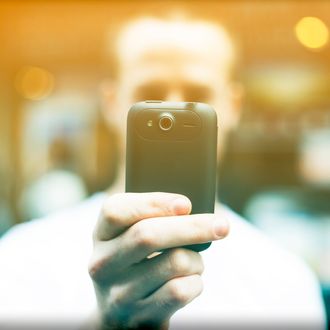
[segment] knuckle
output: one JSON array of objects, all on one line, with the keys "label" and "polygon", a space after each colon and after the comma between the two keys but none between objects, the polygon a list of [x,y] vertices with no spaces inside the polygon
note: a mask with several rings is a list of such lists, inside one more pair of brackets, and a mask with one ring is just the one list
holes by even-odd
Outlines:
[{"label": "knuckle", "polygon": [[182,306],[184,306],[195,298],[200,295],[203,290],[203,284],[202,279],[200,275],[194,275],[194,276],[184,279],[183,278],[179,279],[174,279],[169,283],[169,293],[171,304]]},{"label": "knuckle", "polygon": [[205,235],[205,223],[203,223],[199,217],[193,217],[192,225],[192,229],[193,233],[196,237],[198,240],[202,240]]},{"label": "knuckle", "polygon": [[184,285],[183,281],[178,281],[174,279],[169,284],[169,290],[170,300],[174,303],[180,305],[185,305],[191,300],[191,296],[192,294],[188,286]]},{"label": "knuckle", "polygon": [[145,225],[145,224],[141,222],[136,224],[132,227],[132,233],[133,239],[138,247],[143,248],[149,251],[149,250],[153,250],[153,249],[157,244],[157,240],[150,226]]},{"label": "knuckle", "polygon": [[124,289],[120,287],[116,286],[115,286],[113,287],[112,287],[109,293],[108,302],[109,306],[111,309],[120,310],[122,309],[122,307],[126,306],[128,302],[127,295]]},{"label": "knuckle", "polygon": [[92,259],[91,259],[88,265],[88,271],[89,275],[93,280],[97,280],[97,279],[99,276],[100,270],[102,267],[102,262]]},{"label": "knuckle", "polygon": [[196,276],[195,281],[196,282],[195,285],[195,289],[196,289],[194,297],[196,297],[200,295],[202,293],[203,289],[203,282],[201,276]]},{"label": "knuckle", "polygon": [[192,261],[189,255],[187,250],[181,249],[174,249],[169,253],[168,257],[170,270],[175,273],[178,274],[186,274],[190,272],[192,267]]},{"label": "knuckle", "polygon": [[88,272],[90,277],[96,282],[100,282],[104,280],[104,278],[110,279],[110,275],[114,275],[114,272],[110,270],[117,268],[113,266],[113,259],[114,259],[112,254],[108,252],[107,255],[100,255],[100,253],[94,253],[94,254],[91,258],[88,265]]},{"label": "knuckle", "polygon": [[109,197],[105,203],[103,204],[102,211],[102,216],[109,222],[114,225],[121,226],[123,221],[122,217],[120,212],[118,212],[118,208],[117,203],[118,205],[118,200],[122,198],[123,193],[118,193]]},{"label": "knuckle", "polygon": [[149,207],[156,213],[160,213],[164,215],[169,215],[173,214],[172,205],[168,200],[168,193],[158,192],[152,192],[152,197],[149,201]]},{"label": "knuckle", "polygon": [[209,221],[211,220],[209,215],[192,215],[191,217],[191,221],[190,234],[194,241],[199,242],[205,242],[209,240],[210,238],[210,224],[214,221]]}]

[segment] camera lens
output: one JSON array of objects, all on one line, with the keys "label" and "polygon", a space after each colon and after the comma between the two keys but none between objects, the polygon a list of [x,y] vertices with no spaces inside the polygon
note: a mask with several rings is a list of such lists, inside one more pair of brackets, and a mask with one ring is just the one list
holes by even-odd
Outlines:
[{"label": "camera lens", "polygon": [[159,126],[161,130],[166,131],[170,130],[173,127],[174,121],[173,117],[169,114],[165,114],[164,116],[163,114],[159,120]]}]

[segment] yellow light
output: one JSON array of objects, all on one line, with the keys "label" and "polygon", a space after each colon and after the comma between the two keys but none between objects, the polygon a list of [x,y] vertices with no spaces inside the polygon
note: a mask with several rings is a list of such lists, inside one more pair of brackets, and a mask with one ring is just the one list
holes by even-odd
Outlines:
[{"label": "yellow light", "polygon": [[323,47],[327,44],[329,36],[329,32],[327,27],[323,21],[316,17],[304,17],[300,20],[299,20],[295,27],[295,33],[297,38],[301,44],[308,48],[314,49],[318,49]]},{"label": "yellow light", "polygon": [[38,100],[46,98],[52,91],[54,86],[54,78],[52,74],[43,68],[31,66],[24,67],[17,73],[15,81],[15,86],[18,92],[24,97],[31,100]]}]

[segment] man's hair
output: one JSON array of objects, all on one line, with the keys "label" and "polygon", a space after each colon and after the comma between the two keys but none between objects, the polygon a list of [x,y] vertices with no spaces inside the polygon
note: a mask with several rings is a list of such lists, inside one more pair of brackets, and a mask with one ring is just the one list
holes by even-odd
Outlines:
[{"label": "man's hair", "polygon": [[[138,55],[143,53],[148,50],[159,49],[170,46],[176,49],[189,50],[196,53],[210,52],[214,52],[223,68],[225,73],[232,77],[236,64],[237,58],[236,45],[226,29],[220,24],[206,20],[194,19],[175,15],[163,18],[144,16],[131,20],[122,26],[117,35],[115,42],[112,42],[109,49],[114,70],[112,76],[118,78],[121,71],[128,64],[134,62]],[[208,45],[207,49],[204,45]]]}]

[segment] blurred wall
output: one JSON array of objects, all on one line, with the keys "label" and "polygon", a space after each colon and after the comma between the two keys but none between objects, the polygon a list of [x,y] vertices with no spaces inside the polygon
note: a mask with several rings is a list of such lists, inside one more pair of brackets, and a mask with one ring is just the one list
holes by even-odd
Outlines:
[{"label": "blurred wall", "polygon": [[[116,156],[114,135],[104,126],[99,110],[99,84],[104,78],[111,77],[115,71],[114,63],[109,56],[109,44],[124,21],[142,14],[161,16],[174,9],[189,15],[221,22],[226,25],[236,40],[240,51],[240,64],[237,76],[245,85],[245,98],[240,128],[232,137],[220,174],[219,192],[222,199],[239,212],[243,210],[248,199],[255,193],[269,186],[295,184],[300,180],[296,169],[297,145],[302,134],[310,129],[329,127],[330,117],[329,81],[330,61],[329,42],[319,48],[308,48],[300,42],[295,29],[297,24],[303,17],[312,16],[317,17],[330,26],[330,4],[326,1],[118,1],[30,1],[0,1],[0,71],[0,127],[1,131],[0,170],[2,208],[8,223],[24,221],[28,218],[21,200],[26,187],[47,172],[55,164],[50,155],[52,141],[59,135],[65,136],[71,160],[61,165],[82,179],[88,194],[107,187],[113,179],[115,171],[113,161]],[[42,116],[50,127],[37,124]],[[56,109],[57,105],[62,108],[63,117]],[[79,147],[84,140],[84,148]]]}]

